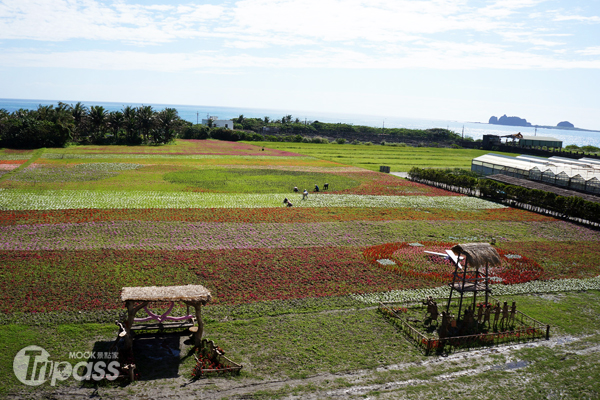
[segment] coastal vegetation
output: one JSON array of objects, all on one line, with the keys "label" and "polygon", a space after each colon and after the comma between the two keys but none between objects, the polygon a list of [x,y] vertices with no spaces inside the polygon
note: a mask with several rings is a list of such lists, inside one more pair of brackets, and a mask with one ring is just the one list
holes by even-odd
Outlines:
[{"label": "coastal vegetation", "polygon": [[172,108],[156,111],[150,106],[131,107],[127,106],[120,111],[109,111],[101,106],[88,107],[80,102],[73,105],[59,102],[57,106],[49,105],[40,105],[37,110],[20,109],[11,113],[0,109],[0,142],[3,147],[28,148],[51,147],[62,147],[69,143],[122,144],[139,144],[143,143],[162,144],[172,141],[187,123],[180,119],[176,109]]},{"label": "coastal vegetation", "polygon": [[150,144],[158,145],[172,142],[175,138],[192,139],[212,139],[231,141],[252,141],[322,143],[354,143],[372,142],[383,145],[386,141],[422,146],[426,144],[433,147],[457,145],[464,140],[457,134],[449,130],[438,128],[421,130],[400,128],[379,128],[347,124],[292,120],[291,114],[277,120],[268,117],[260,118],[246,118],[242,115],[234,119],[234,130],[191,123],[180,118],[176,109],[168,108],[158,111],[149,106],[132,107],[128,105],[119,111],[108,111],[102,106],[86,106],[80,102],[73,104],[59,102],[57,106],[40,104],[36,110],[21,109],[10,113],[0,108],[0,145],[4,147],[21,148],[62,147],[71,143],[78,144],[125,144],[129,145]]}]

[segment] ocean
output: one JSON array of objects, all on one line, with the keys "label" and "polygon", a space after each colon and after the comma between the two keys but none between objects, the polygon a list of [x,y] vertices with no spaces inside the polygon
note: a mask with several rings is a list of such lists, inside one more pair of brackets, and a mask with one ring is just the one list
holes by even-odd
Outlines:
[{"label": "ocean", "polygon": [[[344,123],[377,127],[418,129],[445,128],[474,139],[480,139],[487,134],[502,136],[519,132],[526,136],[547,136],[556,138],[563,141],[563,147],[572,144],[580,146],[589,145],[600,147],[600,132],[524,127],[515,127],[475,122],[451,120],[422,119],[391,116],[382,116],[300,111],[296,112],[283,110],[224,107],[200,105],[185,105],[142,103],[153,107],[157,111],[168,107],[177,109],[181,118],[194,123],[200,121],[208,115],[217,116],[221,119],[230,119],[242,114],[246,117],[261,118],[267,116],[273,119],[279,119],[288,114],[303,121],[316,121],[335,123]],[[58,105],[58,100],[8,99],[0,99],[0,109],[5,109],[10,112],[20,109],[37,109],[38,105]],[[81,101],[87,106],[99,105],[110,111],[122,110],[124,106],[129,105],[134,107],[142,105],[141,103],[94,102]],[[70,105],[78,102],[62,100]]]}]

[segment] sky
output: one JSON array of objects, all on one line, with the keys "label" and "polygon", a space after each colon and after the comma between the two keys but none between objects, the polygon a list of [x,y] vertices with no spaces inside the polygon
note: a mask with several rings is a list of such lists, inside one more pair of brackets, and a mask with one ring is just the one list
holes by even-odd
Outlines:
[{"label": "sky", "polygon": [[117,0],[0,0],[0,98],[84,101],[88,104],[99,101],[198,105],[278,109],[290,112],[309,111],[484,122],[491,116],[519,116],[537,125],[553,125],[566,120],[581,128],[600,130],[600,0],[515,0],[493,1],[448,0],[238,0],[205,1]]}]

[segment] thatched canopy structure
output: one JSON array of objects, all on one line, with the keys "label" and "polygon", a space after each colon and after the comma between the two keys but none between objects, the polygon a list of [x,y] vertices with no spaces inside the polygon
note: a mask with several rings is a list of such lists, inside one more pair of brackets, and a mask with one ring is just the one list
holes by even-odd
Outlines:
[{"label": "thatched canopy structure", "polygon": [[459,244],[452,247],[452,251],[458,254],[458,253],[466,257],[467,263],[471,268],[485,267],[486,264],[491,267],[499,266],[501,262],[500,256],[496,250],[489,243],[468,243],[466,244]]},{"label": "thatched canopy structure", "polygon": [[210,301],[212,297],[210,291],[201,285],[186,285],[182,286],[173,286],[159,287],[155,286],[143,287],[123,287],[121,293],[121,301],[166,301],[170,302],[175,301],[193,302],[194,303],[199,302],[205,304]]}]

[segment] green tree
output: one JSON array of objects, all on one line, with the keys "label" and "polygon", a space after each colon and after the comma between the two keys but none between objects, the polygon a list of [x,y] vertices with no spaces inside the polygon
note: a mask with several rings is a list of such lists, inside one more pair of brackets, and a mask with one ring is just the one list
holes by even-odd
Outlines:
[{"label": "green tree", "polygon": [[108,114],[108,126],[111,131],[115,141],[118,142],[119,140],[119,135],[121,131],[125,124],[125,120],[124,115],[122,111],[113,111]]},{"label": "green tree", "polygon": [[98,143],[102,141],[104,137],[106,129],[107,121],[107,117],[108,113],[103,106],[91,106],[89,116],[90,117],[92,138],[93,142]]},{"label": "green tree", "polygon": [[137,125],[141,134],[142,138],[144,142],[148,142],[151,130],[155,127],[155,112],[152,108],[152,106],[141,106],[136,109],[137,121]]},{"label": "green tree", "polygon": [[179,122],[180,118],[179,118],[177,110],[173,108],[166,108],[159,112],[156,117],[156,127],[154,137],[155,143],[167,143],[171,141],[176,137],[177,129],[180,125]]}]

